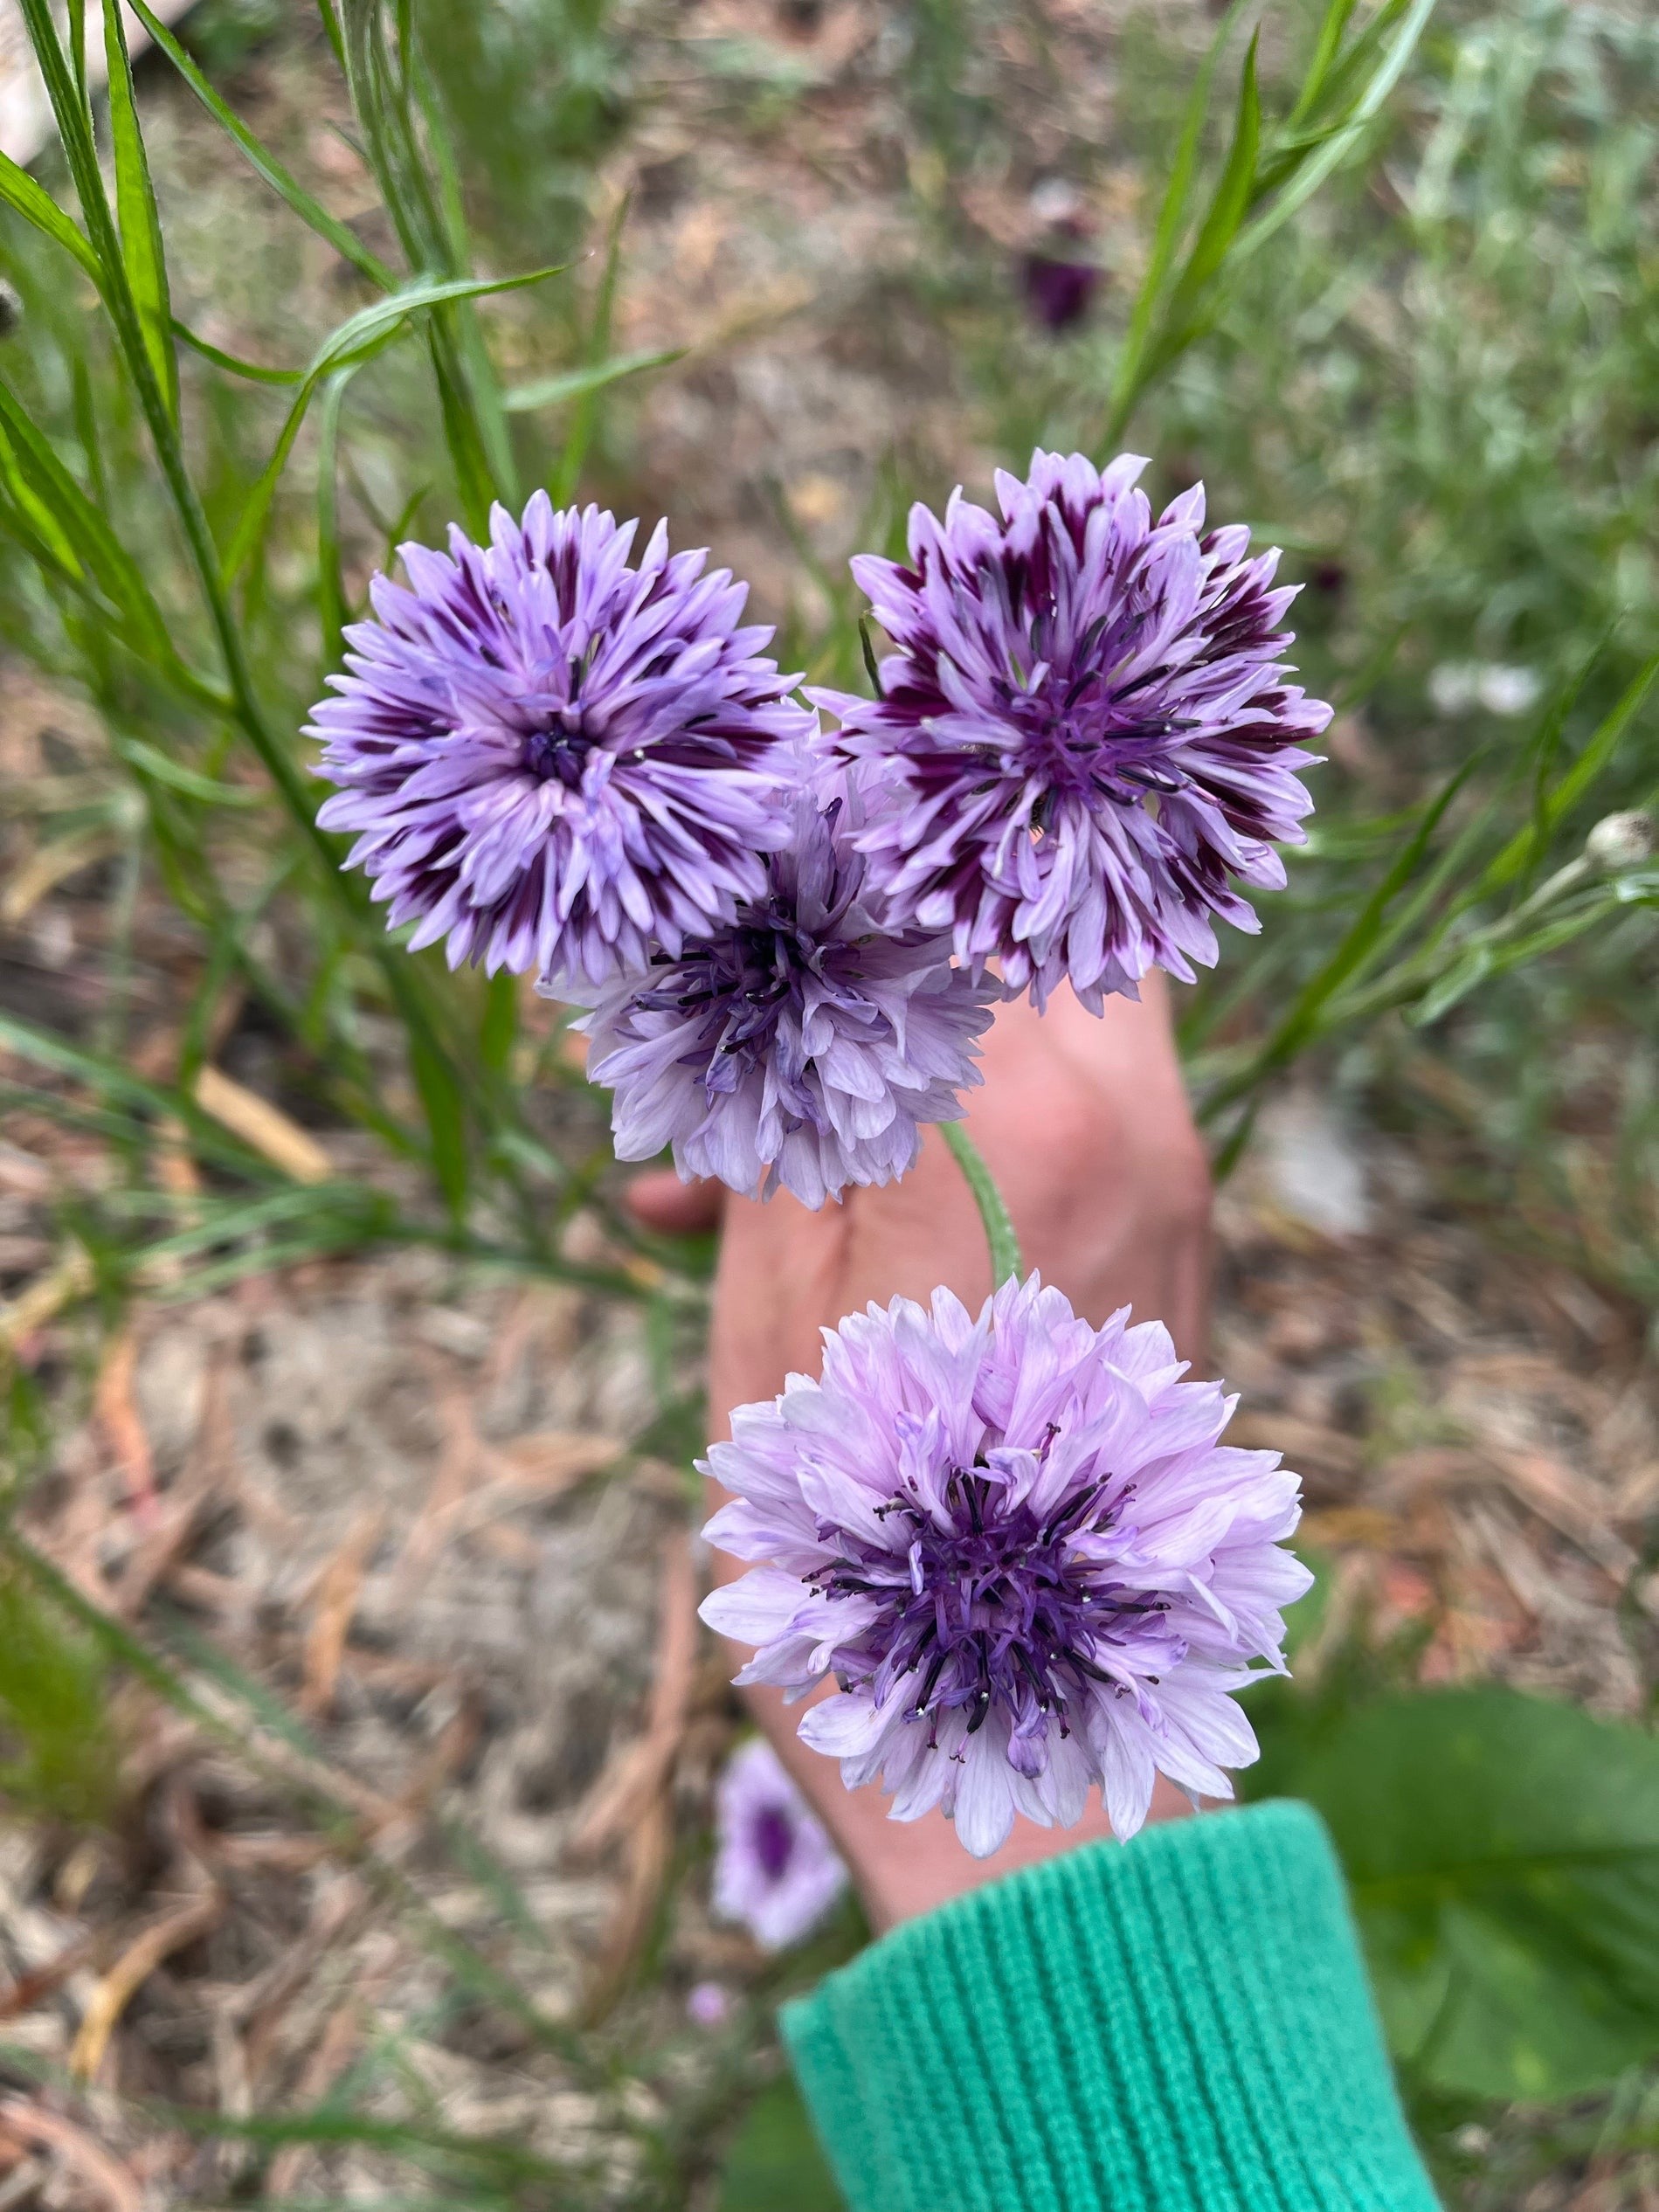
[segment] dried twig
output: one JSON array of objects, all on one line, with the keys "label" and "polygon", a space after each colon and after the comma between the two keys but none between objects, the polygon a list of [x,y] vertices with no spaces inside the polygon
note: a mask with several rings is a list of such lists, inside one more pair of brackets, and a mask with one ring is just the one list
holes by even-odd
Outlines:
[{"label": "dried twig", "polygon": [[218,1924],[225,1911],[225,1894],[215,1885],[152,1923],[118,1958],[94,1988],[71,2050],[69,2070],[83,2081],[94,2077],[114,2027],[128,2003],[149,1976],[171,1954]]},{"label": "dried twig", "polygon": [[318,1142],[273,1104],[234,1081],[210,1064],[197,1075],[194,1094],[196,1104],[300,1184],[315,1184],[328,1181],[335,1172],[331,1160]]},{"label": "dried twig", "polygon": [[664,1563],[653,1687],[645,1734],[606,1766],[578,1819],[572,1851],[591,1857],[619,1842],[625,1852],[626,1877],[591,1968],[580,2010],[584,2023],[594,2024],[608,2013],[625,1986],[632,1962],[647,1935],[668,1864],[672,1838],[672,1807],[668,1788],[689,1717],[697,1648],[696,1586],[688,1537],[679,1531],[669,1538]]},{"label": "dried twig", "polygon": [[356,1515],[345,1538],[324,1568],[316,1588],[314,1619],[305,1645],[302,1685],[299,1700],[300,1711],[313,1718],[325,1715],[332,1705],[348,1635],[370,1560],[385,1521],[379,1507],[366,1507]]},{"label": "dried twig", "polygon": [[679,1532],[670,1538],[664,1563],[657,1649],[651,1701],[645,1733],[613,1756],[601,1773],[577,1817],[570,1847],[573,1857],[592,1860],[629,1831],[665,1787],[681,1743],[689,1711],[697,1642],[696,1588],[688,1538]]},{"label": "dried twig", "polygon": [[11,1351],[24,1344],[34,1333],[91,1289],[94,1275],[90,1258],[83,1248],[76,1245],[50,1270],[32,1282],[15,1298],[0,1305],[0,1352]]},{"label": "dried twig", "polygon": [[0,2100],[0,2126],[17,2141],[51,2153],[101,2196],[114,2212],[144,2212],[142,2189],[130,2170],[103,2148],[83,2129],[62,2115],[47,2111],[39,2105],[15,2098]]},{"label": "dried twig", "polygon": [[93,1415],[121,1473],[129,1503],[146,1513],[153,1507],[156,1497],[152,1453],[133,1393],[138,1344],[131,1327],[121,1329],[110,1342],[100,1370],[93,1396]]}]

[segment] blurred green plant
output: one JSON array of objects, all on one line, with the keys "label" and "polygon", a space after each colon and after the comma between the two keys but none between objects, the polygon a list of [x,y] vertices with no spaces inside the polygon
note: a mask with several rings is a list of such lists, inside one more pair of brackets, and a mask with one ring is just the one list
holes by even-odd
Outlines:
[{"label": "blurred green plant", "polygon": [[[28,1095],[49,1112],[93,1117],[129,1163],[132,1179],[87,1229],[103,1269],[152,1280],[191,1255],[212,1255],[219,1269],[411,1234],[547,1274],[587,1274],[625,1296],[639,1290],[624,1271],[569,1268],[557,1250],[563,1220],[588,1194],[591,1169],[565,1165],[536,1124],[525,1075],[558,1075],[558,1054],[519,1047],[515,985],[453,978],[389,939],[360,882],[340,871],[341,846],[318,831],[295,729],[350,616],[343,579],[336,480],[348,449],[351,381],[407,339],[419,337],[431,377],[432,432],[457,507],[476,531],[494,497],[517,497],[520,459],[476,305],[556,275],[473,276],[450,145],[413,22],[363,0],[328,17],[366,156],[382,193],[402,273],[331,216],[232,113],[184,48],[139,0],[137,12],[166,59],[265,182],[372,294],[293,370],[240,362],[178,321],[118,9],[106,10],[114,201],[100,166],[81,53],[63,44],[45,0],[28,0],[26,23],[52,103],[73,203],[61,205],[16,164],[0,163],[0,195],[43,245],[44,260],[13,228],[30,342],[14,380],[0,383],[0,529],[16,549],[4,578],[17,642],[91,695],[139,806],[114,808],[106,833],[138,868],[148,854],[204,949],[171,1080],[134,1079],[117,1049],[90,1052],[20,1020],[8,1032],[14,1050],[62,1080]],[[423,1169],[440,1207],[400,1205],[369,1185],[298,1183],[214,1126],[196,1101],[211,1034],[232,989],[248,992],[284,1033],[315,1103],[377,1137],[390,1158]],[[515,397],[517,414],[568,405],[570,449],[550,467],[528,432],[539,474],[574,475],[605,384],[646,364],[604,357],[614,256],[570,372]],[[312,402],[322,422],[309,580],[299,605],[275,584],[276,523],[286,556],[301,518],[288,476]],[[180,1139],[210,1175],[211,1194],[180,1208],[150,1172],[157,1143]],[[384,1053],[363,1041],[390,1015],[401,1042],[404,1082],[388,1089]],[[186,397],[204,413],[210,450],[204,489],[183,425]],[[287,408],[261,460],[258,426],[279,397]],[[226,379],[248,394],[222,440]],[[257,950],[278,925],[292,962]],[[238,743],[263,772],[263,787],[238,764]]]},{"label": "blurred green plant", "polygon": [[1405,2075],[1427,2090],[1534,2104],[1606,2089],[1630,2065],[1659,2056],[1659,1740],[1643,1730],[1596,1718],[1580,1709],[1491,1685],[1456,1690],[1402,1690],[1360,1699],[1284,1689],[1268,1714],[1256,1703],[1266,1754],[1248,1780],[1251,1794],[1294,1794],[1313,1802],[1330,1826],[1347,1875],[1390,2044]]},{"label": "blurred green plant", "polygon": [[14,1817],[45,1818],[76,1824],[104,1822],[116,1809],[117,1767],[108,1710],[109,1669],[98,1647],[66,1621],[10,1559],[0,1555],[0,1808]]}]

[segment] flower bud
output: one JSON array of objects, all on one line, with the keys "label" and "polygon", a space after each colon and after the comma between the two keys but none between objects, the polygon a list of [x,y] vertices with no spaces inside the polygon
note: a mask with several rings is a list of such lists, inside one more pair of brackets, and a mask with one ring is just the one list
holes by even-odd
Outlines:
[{"label": "flower bud", "polygon": [[1655,848],[1655,829],[1651,817],[1639,811],[1613,812],[1598,822],[1587,835],[1585,855],[1599,874],[1612,876],[1639,867],[1652,857]]}]

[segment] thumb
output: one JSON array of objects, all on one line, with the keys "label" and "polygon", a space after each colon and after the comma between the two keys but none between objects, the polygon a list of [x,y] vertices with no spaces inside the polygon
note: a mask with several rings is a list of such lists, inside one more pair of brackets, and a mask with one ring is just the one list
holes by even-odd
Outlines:
[{"label": "thumb", "polygon": [[650,1170],[632,1179],[626,1194],[626,1205],[642,1227],[659,1234],[683,1235],[714,1230],[719,1224],[723,1206],[724,1189],[716,1180],[700,1180],[686,1185],[672,1169]]}]

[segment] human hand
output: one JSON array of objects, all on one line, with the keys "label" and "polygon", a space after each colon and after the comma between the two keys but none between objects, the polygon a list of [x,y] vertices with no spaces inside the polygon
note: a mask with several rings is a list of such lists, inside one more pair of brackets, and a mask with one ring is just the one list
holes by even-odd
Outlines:
[{"label": "human hand", "polygon": [[[1151,976],[1141,1004],[1111,998],[1098,1019],[1063,992],[1040,1019],[1027,1001],[1003,1006],[984,1044],[985,1085],[968,1095],[969,1129],[1006,1200],[1027,1261],[1097,1326],[1122,1304],[1165,1322],[1185,1357],[1203,1354],[1210,1220],[1207,1169],[1179,1075],[1162,977]],[[731,1407],[778,1394],[789,1371],[818,1371],[820,1330],[867,1304],[901,1294],[925,1303],[943,1282],[976,1311],[992,1287],[983,1227],[958,1165],[930,1127],[917,1166],[895,1185],[849,1191],[844,1201],[812,1213],[785,1192],[764,1206],[659,1172],[639,1178],[630,1196],[639,1218],[659,1231],[708,1227],[723,1199],[723,1224],[710,1344],[710,1401],[721,1434]],[[1098,1803],[1074,1829],[1046,1830],[1021,1820],[1001,1850],[975,1861],[937,1816],[907,1826],[889,1821],[878,1787],[847,1792],[835,1764],[798,1741],[799,1707],[786,1707],[778,1690],[757,1686],[747,1693],[756,1716],[843,1852],[878,1929],[926,1911],[973,1885],[1111,1832]],[[1186,1799],[1160,1780],[1151,1818],[1186,1811]],[[715,1574],[727,1580],[744,1571],[741,1562],[716,1554]],[[710,1483],[710,1510],[727,1495]]]}]

